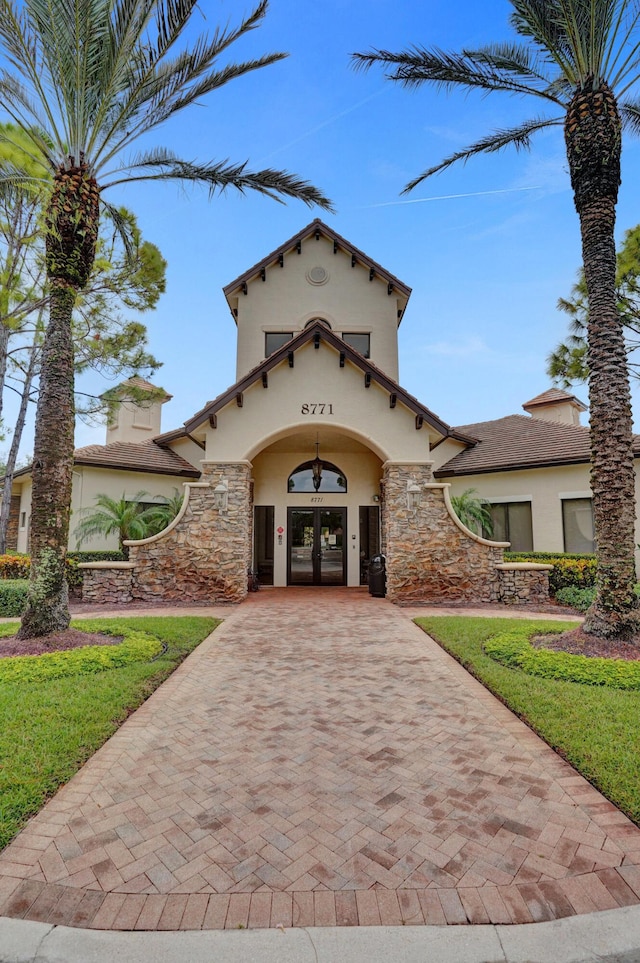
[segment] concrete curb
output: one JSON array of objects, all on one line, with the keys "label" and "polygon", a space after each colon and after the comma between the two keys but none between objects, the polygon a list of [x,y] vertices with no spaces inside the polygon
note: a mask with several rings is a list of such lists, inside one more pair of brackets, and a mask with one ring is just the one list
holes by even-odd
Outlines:
[{"label": "concrete curb", "polygon": [[640,907],[635,906],[542,923],[513,926],[480,925],[476,926],[339,927],[290,929],[164,932],[121,932],[78,929],[0,917],[0,963],[120,963],[292,963],[431,963],[640,963]]}]

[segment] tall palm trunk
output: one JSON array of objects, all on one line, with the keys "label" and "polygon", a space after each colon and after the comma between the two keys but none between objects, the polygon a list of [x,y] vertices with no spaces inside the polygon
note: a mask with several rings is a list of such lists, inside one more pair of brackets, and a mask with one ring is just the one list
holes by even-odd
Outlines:
[{"label": "tall palm trunk", "polygon": [[629,381],[623,329],[616,302],[615,210],[620,179],[621,127],[615,98],[606,84],[600,83],[596,89],[589,82],[574,95],[567,114],[565,134],[575,205],[580,219],[584,271],[589,300],[588,349],[591,446],[592,455],[591,474],[595,533],[598,549],[597,591],[595,600],[587,615],[584,628],[589,633],[619,638],[632,635],[637,628],[634,552],[635,484],[631,429],[632,421]]},{"label": "tall palm trunk", "polygon": [[18,635],[22,638],[30,638],[66,629],[70,621],[66,575],[66,556],[68,541],[74,442],[74,355],[71,320],[78,293],[87,283],[94,260],[99,221],[99,191],[96,183],[82,162],[76,167],[70,157],[70,167],[62,167],[56,173],[47,215],[46,259],[48,280],[50,285],[50,316],[43,345],[42,370],[37,410],[34,451],[31,529],[31,576],[27,606]]}]

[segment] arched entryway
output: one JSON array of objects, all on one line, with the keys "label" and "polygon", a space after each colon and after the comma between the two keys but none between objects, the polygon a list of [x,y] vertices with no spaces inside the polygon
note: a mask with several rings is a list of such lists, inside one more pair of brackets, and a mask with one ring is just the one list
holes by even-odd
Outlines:
[{"label": "arched entryway", "polygon": [[281,586],[355,586],[366,584],[369,559],[380,550],[380,487],[383,459],[353,434],[330,425],[316,423],[311,427],[299,426],[269,442],[261,451],[251,453],[253,484],[253,566],[262,584]]}]

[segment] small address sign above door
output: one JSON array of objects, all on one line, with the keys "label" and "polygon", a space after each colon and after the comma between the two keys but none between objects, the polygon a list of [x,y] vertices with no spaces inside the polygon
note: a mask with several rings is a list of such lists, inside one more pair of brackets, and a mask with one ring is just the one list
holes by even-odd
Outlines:
[{"label": "small address sign above door", "polygon": [[301,406],[301,415],[333,415],[333,403],[303,403]]}]

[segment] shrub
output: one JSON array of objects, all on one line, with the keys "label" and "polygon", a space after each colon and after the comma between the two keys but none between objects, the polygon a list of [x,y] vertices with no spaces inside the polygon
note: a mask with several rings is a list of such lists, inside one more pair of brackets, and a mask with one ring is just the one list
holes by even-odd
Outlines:
[{"label": "shrub", "polygon": [[89,645],[85,647],[36,655],[8,657],[0,660],[0,683],[38,683],[48,680],[74,675],[91,674],[113,668],[117,668],[137,662],[147,661],[159,654],[162,649],[162,644],[159,639],[145,633],[125,629],[123,642],[115,645]]},{"label": "shrub", "polygon": [[595,585],[597,566],[597,560],[595,555],[542,552],[533,552],[529,553],[505,553],[505,561],[527,561],[552,564],[553,568],[549,575],[550,592],[555,595],[559,590],[570,587],[583,588]]},{"label": "shrub", "polygon": [[30,574],[30,568],[31,560],[29,555],[20,555],[13,553],[0,555],[0,579],[28,579]]},{"label": "shrub", "polygon": [[512,631],[499,634],[485,641],[483,648],[486,654],[498,662],[510,668],[519,669],[533,676],[595,686],[604,686],[617,689],[632,690],[640,689],[640,662],[617,659],[596,658],[550,650],[533,648],[525,631]]},{"label": "shrub", "polygon": [[585,612],[591,605],[595,597],[595,587],[586,587],[580,588],[573,586],[568,586],[557,591],[555,597],[557,601],[564,605],[569,606],[581,612]]},{"label": "shrub", "polygon": [[4,579],[0,581],[0,617],[8,617],[21,616],[26,606],[27,593],[29,583],[27,579]]}]

